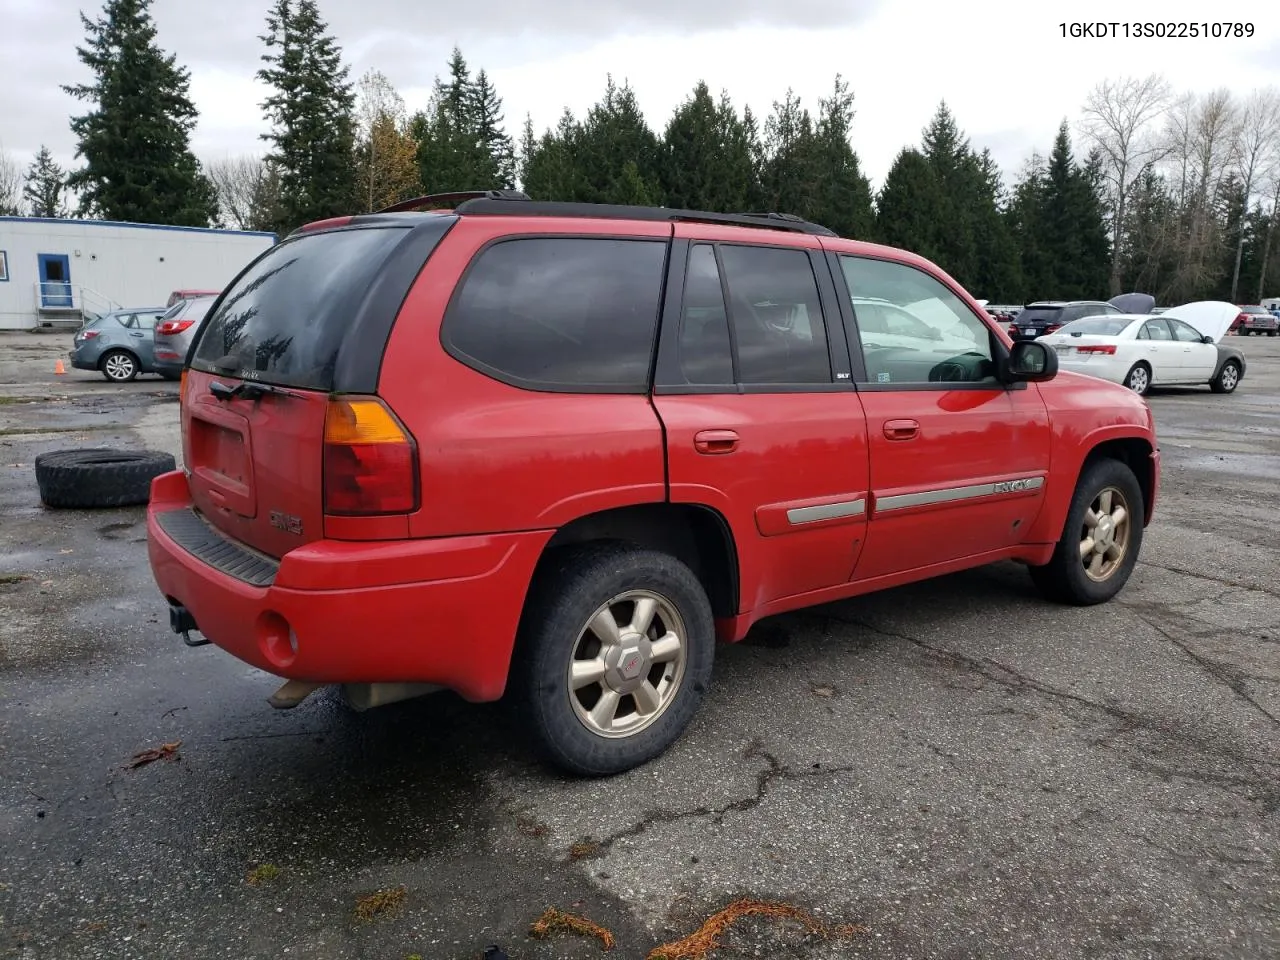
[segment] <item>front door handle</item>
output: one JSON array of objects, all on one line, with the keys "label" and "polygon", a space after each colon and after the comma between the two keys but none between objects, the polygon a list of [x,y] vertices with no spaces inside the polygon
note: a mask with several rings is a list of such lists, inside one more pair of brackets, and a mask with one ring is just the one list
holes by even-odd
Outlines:
[{"label": "front door handle", "polygon": [[740,440],[739,436],[735,431],[720,429],[702,430],[694,435],[694,445],[697,452],[708,455],[725,454],[735,451]]},{"label": "front door handle", "polygon": [[908,419],[887,420],[883,426],[884,435],[890,440],[907,440],[916,437],[919,431],[919,425],[917,421]]}]

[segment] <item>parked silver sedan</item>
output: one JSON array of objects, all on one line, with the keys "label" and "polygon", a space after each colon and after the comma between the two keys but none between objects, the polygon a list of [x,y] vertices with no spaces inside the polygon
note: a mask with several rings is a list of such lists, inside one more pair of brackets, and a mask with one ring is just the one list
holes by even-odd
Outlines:
[{"label": "parked silver sedan", "polygon": [[177,302],[163,317],[155,328],[154,347],[154,363],[157,371],[168,376],[180,376],[187,354],[195,336],[208,314],[217,295],[204,295]]}]

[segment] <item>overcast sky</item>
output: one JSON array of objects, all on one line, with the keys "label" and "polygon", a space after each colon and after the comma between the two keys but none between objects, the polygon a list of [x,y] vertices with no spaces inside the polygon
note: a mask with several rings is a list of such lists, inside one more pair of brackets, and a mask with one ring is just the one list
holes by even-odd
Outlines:
[{"label": "overcast sky", "polygon": [[[1254,24],[1253,39],[1063,39],[1061,21],[1116,21],[1120,4],[1097,2],[1024,3],[995,0],[656,0],[321,0],[320,6],[356,77],[369,67],[383,70],[413,109],[423,106],[455,43],[474,67],[486,67],[504,101],[508,130],[515,136],[528,113],[539,131],[555,122],[565,105],[580,114],[602,94],[608,72],[632,85],[650,123],[658,131],[700,78],[763,116],[790,86],[814,110],[838,71],[848,79],[856,98],[854,143],[868,175],[878,185],[901,146],[918,141],[921,129],[944,97],[976,148],[989,147],[1010,176],[1036,148],[1046,152],[1063,117],[1075,122],[1087,91],[1101,79],[1159,70],[1179,89],[1203,91],[1222,85],[1244,95],[1253,87],[1280,83],[1280,6],[1264,0],[1126,2],[1127,21],[1202,22],[1207,15]],[[264,150],[259,105],[265,92],[255,80],[267,0],[154,0],[160,43],[189,67],[200,118],[193,146],[202,160]],[[74,50],[84,33],[70,6],[43,0],[0,0],[0,144],[25,165],[43,142],[68,166],[75,146],[66,120],[80,106],[58,86],[86,78]],[[101,9],[97,3],[82,7],[92,17]]]}]

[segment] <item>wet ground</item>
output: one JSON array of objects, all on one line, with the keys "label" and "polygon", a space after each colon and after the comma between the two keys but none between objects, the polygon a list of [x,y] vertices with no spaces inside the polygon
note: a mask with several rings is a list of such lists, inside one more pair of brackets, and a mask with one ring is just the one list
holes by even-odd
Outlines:
[{"label": "wet ground", "polygon": [[[0,958],[469,958],[496,942],[514,959],[599,956],[595,940],[527,938],[528,927],[548,906],[582,914],[613,930],[616,957],[641,958],[741,895],[794,903],[823,921],[865,926],[839,937],[757,918],[732,929],[717,957],[1277,958],[1280,950],[1280,339],[1239,338],[1252,366],[1235,396],[1190,389],[1153,395],[1165,463],[1163,498],[1134,577],[1119,600],[1103,608],[1070,610],[1041,603],[1018,567],[997,566],[775,620],[742,645],[719,648],[712,696],[690,732],[662,760],[605,782],[569,782],[532,763],[501,708],[468,706],[448,694],[356,715],[323,694],[286,713],[265,705],[275,683],[210,646],[188,650],[170,632],[146,563],[142,509],[52,512],[40,507],[31,461],[42,450],[99,444],[177,450],[175,384],[148,377],[121,388],[88,373],[52,374],[68,336],[0,335]],[[173,758],[128,769],[138,751],[177,743]],[[360,899],[382,892],[390,910]]]}]

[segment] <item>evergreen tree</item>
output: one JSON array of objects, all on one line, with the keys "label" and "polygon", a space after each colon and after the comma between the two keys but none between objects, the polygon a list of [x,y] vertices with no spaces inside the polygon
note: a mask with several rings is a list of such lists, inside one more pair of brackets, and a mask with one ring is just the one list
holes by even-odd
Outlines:
[{"label": "evergreen tree", "polygon": [[1018,249],[1012,234],[1009,221],[1005,214],[1005,200],[1002,174],[989,149],[985,149],[976,159],[978,178],[978,201],[975,213],[974,233],[978,256],[975,289],[984,298],[999,302],[1016,298],[1024,287]]},{"label": "evergreen tree", "polygon": [[531,142],[532,134],[531,124],[526,124],[526,136],[530,138],[523,148],[522,185],[524,192],[533,199],[567,202],[582,201],[591,193],[578,158],[582,129],[570,110],[566,107],[554,129],[546,131],[536,143]]},{"label": "evergreen tree", "polygon": [[814,170],[819,185],[804,215],[845,237],[869,239],[874,229],[874,214],[869,180],[861,172],[859,161],[851,142],[854,97],[845,81],[837,74],[832,95],[819,103],[819,116],[814,144]]},{"label": "evergreen tree", "polygon": [[700,81],[687,101],[676,109],[664,132],[660,177],[667,204],[672,207],[730,213],[751,210],[755,204],[755,162],[752,152],[753,148],[745,122],[738,117],[726,92],[715,102],[706,83]]},{"label": "evergreen tree", "polygon": [[1010,233],[1019,253],[1021,279],[1022,283],[1020,291],[1010,299],[1023,302],[1054,297],[1057,280],[1052,253],[1044,241],[1049,234],[1044,225],[1045,196],[1047,191],[1047,172],[1045,160],[1040,154],[1034,152],[1013,192],[1007,216]]},{"label": "evergreen tree", "polygon": [[68,215],[62,200],[62,195],[66,187],[66,175],[62,168],[54,161],[51,153],[47,147],[42,145],[35,159],[28,170],[22,196],[27,200],[29,216],[51,218],[62,218]]},{"label": "evergreen tree", "polygon": [[939,182],[927,159],[916,148],[905,148],[898,154],[887,175],[877,198],[876,237],[881,243],[909,250],[937,262],[941,248],[940,221],[944,200]]},{"label": "evergreen tree", "polygon": [[435,80],[431,104],[422,121],[419,139],[418,160],[422,182],[429,193],[451,192],[478,189],[508,189],[515,185],[515,152],[513,143],[503,128],[502,101],[483,69],[473,77],[461,49],[454,47],[449,61],[447,78]]},{"label": "evergreen tree", "polygon": [[765,157],[762,168],[762,196],[767,210],[804,216],[815,204],[818,191],[822,188],[813,119],[793,90],[788,89],[782,101],[774,103],[772,113],[765,123],[764,146]]},{"label": "evergreen tree", "polygon": [[481,69],[477,74],[471,90],[471,122],[475,139],[482,152],[481,178],[478,182],[477,189],[512,189],[515,183],[515,149],[511,138],[504,130],[503,104],[485,70]]},{"label": "evergreen tree", "polygon": [[216,192],[189,147],[198,112],[189,96],[189,72],[159,48],[150,11],[151,0],[108,0],[98,21],[79,15],[86,32],[86,45],[76,47],[78,58],[92,72],[92,83],[62,86],[66,93],[94,105],[87,113],[71,118],[70,126],[78,141],[76,157],[85,159],[85,166],[70,173],[66,186],[80,192],[82,214],[124,221],[174,225],[207,226],[217,217]]},{"label": "evergreen tree", "polygon": [[[645,121],[633,91],[626,82],[620,88],[608,75],[604,97],[590,108],[577,133],[572,155],[581,177],[580,191],[576,199],[588,202],[613,203],[631,202],[629,198],[645,195],[653,205],[663,203],[660,170],[661,144]],[[627,172],[628,163],[634,165],[634,172]]]},{"label": "evergreen tree", "polygon": [[307,222],[350,213],[359,209],[359,183],[356,175],[355,146],[354,92],[337,43],[329,34],[314,0],[275,0],[266,18],[268,32],[261,37],[267,48],[261,59],[266,64],[256,76],[274,90],[262,105],[273,128],[262,137],[274,146],[267,159],[279,170],[280,186],[277,232],[286,233]]},{"label": "evergreen tree", "polygon": [[975,234],[975,221],[978,208],[983,204],[980,172],[967,140],[962,133],[944,100],[923,134],[921,152],[932,170],[941,193],[937,236],[939,264],[966,287],[976,286],[979,280],[977,244]]}]

